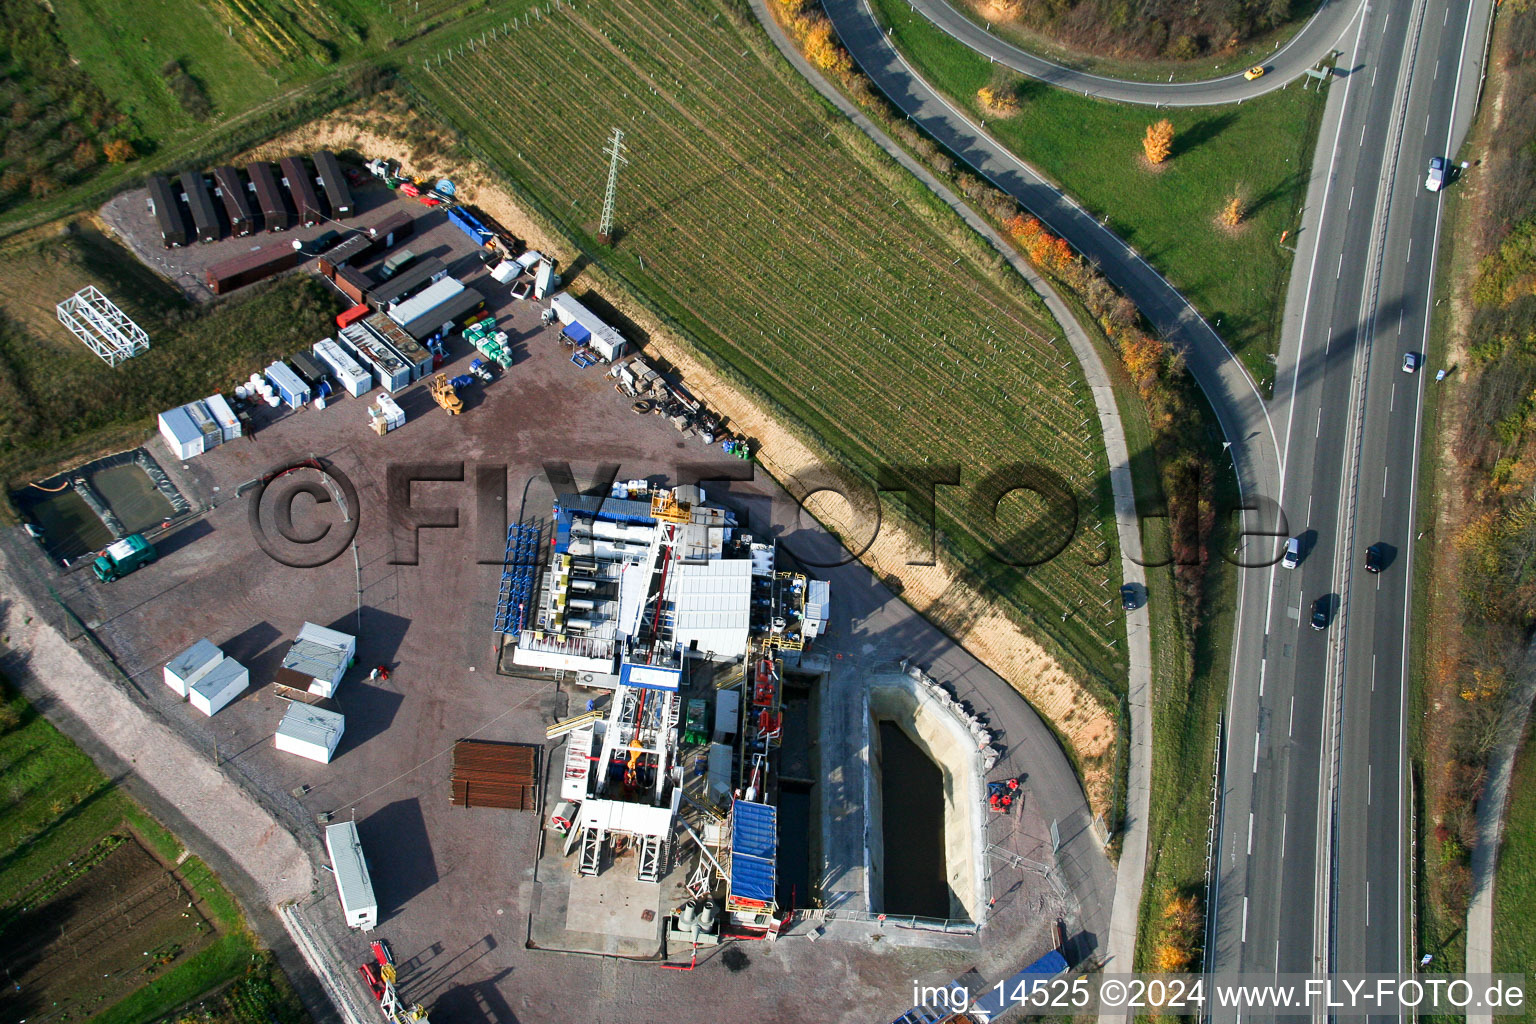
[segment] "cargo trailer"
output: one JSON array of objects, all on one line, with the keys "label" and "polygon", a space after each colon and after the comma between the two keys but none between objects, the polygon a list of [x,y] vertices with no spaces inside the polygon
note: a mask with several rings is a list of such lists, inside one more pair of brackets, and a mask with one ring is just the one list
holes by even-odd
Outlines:
[{"label": "cargo trailer", "polygon": [[432,344],[453,331],[466,318],[484,308],[484,297],[474,288],[466,288],[446,301],[403,325],[406,332],[422,344]]},{"label": "cargo trailer", "polygon": [[181,247],[187,244],[191,236],[191,227],[177,200],[175,192],[164,175],[154,174],[147,179],[147,203],[149,211],[155,215],[162,237],[163,245],[167,248]]},{"label": "cargo trailer", "polygon": [[341,266],[336,270],[333,282],[340,291],[356,304],[366,304],[368,293],[374,282],[368,275],[351,266]]},{"label": "cargo trailer", "polygon": [[380,279],[387,280],[411,263],[417,256],[410,250],[403,250],[385,260],[380,270]]},{"label": "cargo trailer", "polygon": [[330,397],[335,391],[329,371],[309,353],[299,352],[292,356],[288,361],[291,366],[310,389],[312,394],[321,397]]},{"label": "cargo trailer", "polygon": [[325,841],[347,926],[367,931],[377,926],[378,906],[355,821],[350,820],[326,826]]},{"label": "cargo trailer", "polygon": [[291,197],[300,223],[307,227],[321,223],[326,217],[315,187],[315,181],[303,158],[299,156],[286,156],[279,161],[280,172]]},{"label": "cargo trailer", "polygon": [[291,408],[296,409],[310,401],[312,396],[308,388],[293,370],[280,360],[270,365],[262,372],[277,391],[283,402]]},{"label": "cargo trailer", "polygon": [[204,637],[191,647],[179,654],[164,666],[164,682],[181,697],[186,697],[190,687],[218,666],[226,658],[220,648]]},{"label": "cargo trailer", "polygon": [[291,704],[280,723],[274,738],[277,749],[327,764],[334,754],[344,730],[344,716],[340,713],[296,701]]},{"label": "cargo trailer", "polygon": [[332,339],[326,338],[316,343],[312,349],[313,355],[333,374],[343,390],[354,397],[360,397],[372,389],[374,383],[372,375],[363,369],[353,357],[344,350],[342,346]]},{"label": "cargo trailer", "polygon": [[293,219],[271,164],[263,161],[247,164],[247,173],[261,210],[265,229],[270,232],[284,231],[292,226]]},{"label": "cargo trailer", "polygon": [[222,428],[200,400],[185,404],[184,408],[194,425],[204,436],[204,452],[222,443],[223,435]]},{"label": "cargo trailer", "polygon": [[209,267],[205,274],[206,283],[215,294],[222,294],[278,274],[295,266],[303,259],[303,255],[289,246],[269,246],[251,251]]},{"label": "cargo trailer", "polygon": [[249,687],[249,673],[247,668],[232,658],[225,658],[209,672],[189,687],[187,696],[192,707],[211,717],[226,706]]},{"label": "cargo trailer", "polygon": [[173,456],[179,460],[185,460],[204,453],[204,436],[194,423],[183,407],[179,407],[161,413],[158,418],[159,433],[166,442]]},{"label": "cargo trailer", "polygon": [[434,257],[428,257],[418,261],[408,268],[382,281],[370,291],[369,297],[373,305],[381,309],[387,308],[407,299],[412,295],[436,283],[448,275],[447,267],[441,260]]},{"label": "cargo trailer", "polygon": [[378,223],[367,229],[368,234],[386,249],[392,248],[397,243],[414,234],[414,220],[408,213],[397,212],[389,215]]},{"label": "cargo trailer", "polygon": [[352,216],[355,211],[348,183],[337,159],[332,152],[324,149],[314,154],[314,162],[318,177],[330,206],[332,217],[340,221]]},{"label": "cargo trailer", "polygon": [[204,404],[210,413],[221,428],[223,441],[228,442],[234,440],[242,435],[241,423],[226,399],[221,394],[215,393],[204,400]]},{"label": "cargo trailer", "polygon": [[454,278],[445,276],[406,300],[392,304],[387,315],[397,323],[403,325],[432,310],[464,291],[463,283]]},{"label": "cargo trailer", "polygon": [[201,173],[196,171],[184,171],[179,179],[182,192],[192,216],[198,240],[204,243],[219,241],[222,232],[212,200],[209,195],[206,182]]},{"label": "cargo trailer", "polygon": [[380,386],[391,393],[406,387],[413,381],[412,367],[362,320],[344,326],[340,329],[338,340],[344,343],[368,371],[372,373]]},{"label": "cargo trailer", "polygon": [[249,236],[253,228],[253,216],[247,188],[235,167],[226,165],[214,169],[214,194],[221,200],[233,237]]}]

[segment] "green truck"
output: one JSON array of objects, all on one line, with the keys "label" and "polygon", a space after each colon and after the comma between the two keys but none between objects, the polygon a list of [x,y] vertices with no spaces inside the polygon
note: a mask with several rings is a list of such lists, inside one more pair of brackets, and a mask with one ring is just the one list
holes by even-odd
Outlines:
[{"label": "green truck", "polygon": [[97,578],[103,582],[112,582],[155,560],[158,555],[154,546],[138,533],[116,541],[94,560],[92,568]]}]

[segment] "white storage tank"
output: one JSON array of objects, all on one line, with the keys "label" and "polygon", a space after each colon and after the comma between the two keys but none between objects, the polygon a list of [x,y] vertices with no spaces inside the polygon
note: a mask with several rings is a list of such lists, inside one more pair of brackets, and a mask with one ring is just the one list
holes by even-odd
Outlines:
[{"label": "white storage tank", "polygon": [[299,702],[293,702],[283,718],[275,735],[275,745],[277,749],[323,763],[329,763],[344,731],[344,718],[342,714]]},{"label": "white storage tank", "polygon": [[347,821],[328,826],[324,836],[347,926],[365,931],[371,930],[377,925],[378,908],[365,856],[362,849],[355,822]]},{"label": "white storage tank", "polygon": [[180,697],[186,697],[191,686],[204,677],[224,660],[223,651],[209,640],[204,638],[168,662],[164,668],[164,680]]},{"label": "white storage tank", "polygon": [[188,688],[188,697],[192,706],[206,715],[212,716],[245,691],[249,685],[249,671],[242,665],[232,658],[226,658]]}]

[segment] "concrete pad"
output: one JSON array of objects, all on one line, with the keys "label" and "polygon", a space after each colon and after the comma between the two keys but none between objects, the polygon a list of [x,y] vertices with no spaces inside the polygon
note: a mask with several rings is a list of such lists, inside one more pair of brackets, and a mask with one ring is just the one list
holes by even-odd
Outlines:
[{"label": "concrete pad", "polygon": [[[660,944],[660,885],[624,876],[620,866],[596,876],[573,875],[570,881],[566,922],[568,930],[605,934],[619,939]],[[650,911],[650,921],[645,920],[645,911]]]}]

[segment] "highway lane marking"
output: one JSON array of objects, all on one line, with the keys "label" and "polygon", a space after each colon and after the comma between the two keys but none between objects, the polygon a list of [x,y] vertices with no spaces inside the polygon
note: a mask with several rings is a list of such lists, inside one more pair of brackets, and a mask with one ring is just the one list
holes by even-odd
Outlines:
[{"label": "highway lane marking", "polygon": [[1342,265],[1344,258],[1344,252],[1340,253],[1338,269],[1336,276],[1336,280],[1342,277]]},{"label": "highway lane marking", "polygon": [[1254,823],[1254,813],[1250,810],[1249,819],[1249,824],[1247,844],[1247,854],[1251,856],[1252,854]]},{"label": "highway lane marking", "polygon": [[1320,437],[1320,429],[1322,412],[1322,408],[1319,407],[1318,411],[1315,437]]},{"label": "highway lane marking", "polygon": [[1376,81],[1377,72],[1377,68],[1373,67],[1373,73],[1371,82],[1371,86],[1373,89]]},{"label": "highway lane marking", "polygon": [[1309,494],[1308,505],[1308,509],[1306,522],[1309,523],[1311,518],[1313,496]]},{"label": "highway lane marking", "polygon": [[1383,466],[1383,480],[1382,497],[1385,498],[1387,491],[1387,487],[1388,467]]},{"label": "highway lane marking", "polygon": [[1280,842],[1280,858],[1283,862],[1285,856],[1286,834],[1288,814],[1283,812],[1282,817],[1282,830]]},{"label": "highway lane marking", "polygon": [[[1412,238],[1410,237],[1407,242],[1406,251],[1405,263],[1411,262],[1411,258]],[[1426,136],[1428,133],[1426,129]],[[1401,325],[1401,318],[1400,323]]]},{"label": "highway lane marking", "polygon": [[[1437,58],[1435,66],[1433,78],[1436,79],[1438,78],[1438,72],[1441,61]],[[1447,10],[1447,17],[1448,15],[1448,8]]]},{"label": "highway lane marking", "polygon": [[1367,126],[1363,124],[1362,128],[1361,139],[1359,145],[1363,147],[1365,140]]},{"label": "highway lane marking", "polygon": [[1365,882],[1365,925],[1368,929],[1370,925],[1370,883],[1368,879]]},{"label": "highway lane marking", "polygon": [[1368,807],[1372,802],[1373,769],[1373,765],[1368,763],[1367,784],[1367,799]]},{"label": "highway lane marking", "polygon": [[1257,769],[1257,764],[1259,756],[1259,746],[1260,730],[1256,730],[1255,737],[1255,743],[1252,770],[1252,774],[1256,775]]},{"label": "highway lane marking", "polygon": [[1376,665],[1376,660],[1377,656],[1373,652],[1372,659],[1372,668],[1370,688],[1371,692],[1374,692],[1375,687],[1377,666]]},{"label": "highway lane marking", "polygon": [[1288,737],[1293,736],[1295,698],[1294,693],[1290,699],[1290,717],[1288,725]]},{"label": "highway lane marking", "polygon": [[1249,898],[1245,894],[1243,904],[1242,935],[1241,941],[1246,944],[1246,935],[1248,915]]},{"label": "highway lane marking", "polygon": [[1389,412],[1395,411],[1395,381],[1391,387],[1389,395]]},{"label": "highway lane marking", "polygon": [[1427,114],[1426,117],[1426,124],[1424,133],[1426,138],[1430,135],[1430,129],[1431,115]]},{"label": "highway lane marking", "polygon": [[[1355,186],[1352,185],[1348,202],[1347,209],[1352,209],[1352,205],[1355,191]],[[1362,142],[1363,144],[1364,133],[1364,129],[1362,129]]]}]

